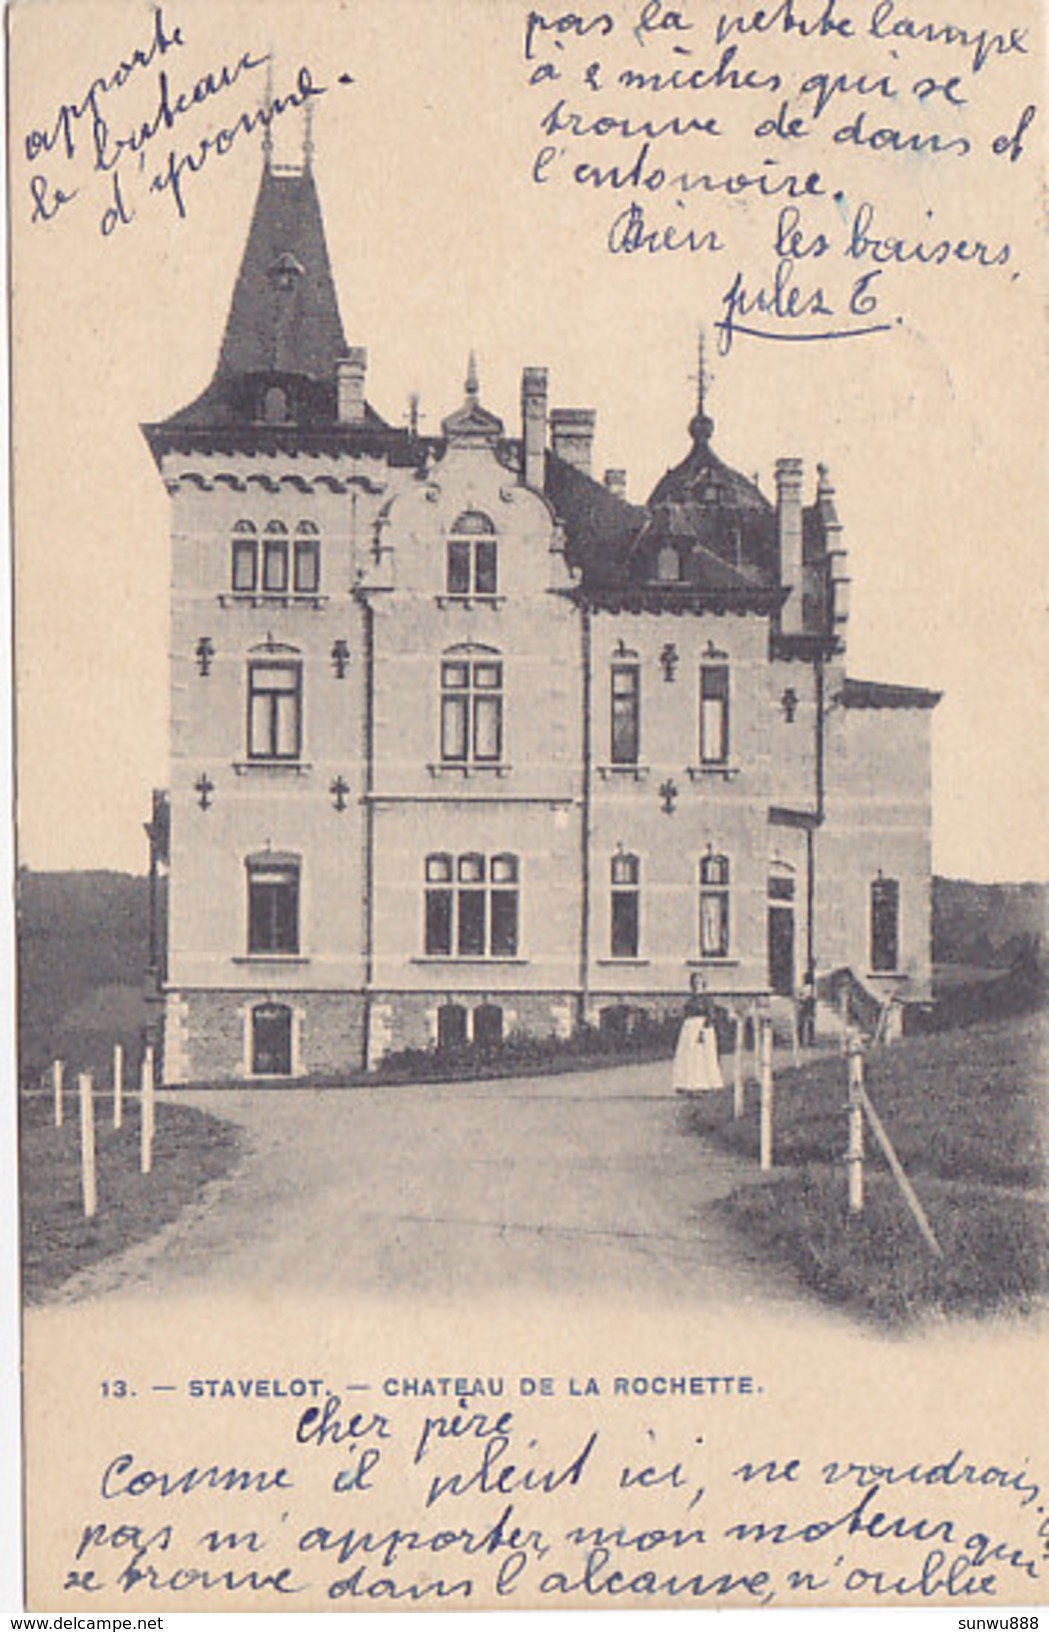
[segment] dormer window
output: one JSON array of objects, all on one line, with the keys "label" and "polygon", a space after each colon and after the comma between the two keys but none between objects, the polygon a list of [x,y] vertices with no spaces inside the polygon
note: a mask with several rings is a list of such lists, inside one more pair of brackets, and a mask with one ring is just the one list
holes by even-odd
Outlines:
[{"label": "dormer window", "polygon": [[494,523],[483,513],[473,511],[464,513],[455,521],[448,540],[446,563],[446,593],[455,598],[494,597],[498,589],[498,555]]},{"label": "dormer window", "polygon": [[287,422],[289,418],[287,393],[280,387],[272,386],[267,389],[264,395],[262,407],[262,418],[266,424],[282,424]]},{"label": "dormer window", "polygon": [[299,279],[305,275],[305,269],[295,256],[289,252],[282,252],[271,264],[267,271],[268,280],[274,289],[283,292],[289,292],[294,289]]},{"label": "dormer window", "polygon": [[659,582],[677,582],[681,580],[682,574],[682,565],[680,552],[673,545],[666,545],[659,550],[656,560],[656,577]]}]

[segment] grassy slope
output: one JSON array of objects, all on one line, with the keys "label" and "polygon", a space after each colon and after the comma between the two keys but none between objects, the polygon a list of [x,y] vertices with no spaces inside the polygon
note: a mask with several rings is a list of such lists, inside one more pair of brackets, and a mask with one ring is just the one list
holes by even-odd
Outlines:
[{"label": "grassy slope", "polygon": [[[1042,1143],[1049,1072],[1049,1017],[1044,1014],[904,1042],[872,1056],[867,1087],[933,1224],[945,1256],[938,1260],[929,1252],[868,1135],[867,1206],[859,1218],[849,1218],[846,1204],[844,1063],[839,1056],[776,1075],[775,1161],[784,1172],[771,1182],[744,1186],[725,1204],[734,1220],[751,1238],[793,1266],[805,1283],[829,1300],[893,1323],[931,1312],[1030,1306],[1047,1288],[1045,1153]],[[724,1096],[694,1106],[694,1128],[732,1148],[757,1157],[756,1090],[751,1090],[747,1117],[735,1124]]]},{"label": "grassy slope", "polygon": [[137,1102],[127,1104],[123,1129],[116,1131],[111,1127],[111,1103],[99,1097],[97,1107],[98,1212],[92,1221],[83,1217],[80,1183],[79,1131],[75,1100],[68,1094],[63,1128],[54,1128],[51,1102],[44,1096],[24,1097],[21,1108],[21,1200],[23,1292],[26,1303],[38,1303],[75,1273],[155,1233],[198,1197],[206,1184],[230,1171],[237,1158],[241,1139],[230,1125],[186,1106],[158,1104],[152,1173],[145,1176],[140,1173],[140,1131]]}]

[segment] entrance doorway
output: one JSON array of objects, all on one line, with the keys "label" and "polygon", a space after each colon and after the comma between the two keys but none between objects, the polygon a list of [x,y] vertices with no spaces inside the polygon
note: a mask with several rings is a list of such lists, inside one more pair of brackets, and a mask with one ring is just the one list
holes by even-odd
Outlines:
[{"label": "entrance doorway", "polygon": [[784,864],[773,865],[768,881],[768,978],[771,991],[776,995],[793,997],[795,989],[795,880],[793,871]]},{"label": "entrance doorway", "polygon": [[291,1009],[285,1005],[272,1003],[257,1006],[252,1013],[252,1070],[254,1075],[277,1076],[290,1076],[292,1069],[291,1027],[292,1017]]}]

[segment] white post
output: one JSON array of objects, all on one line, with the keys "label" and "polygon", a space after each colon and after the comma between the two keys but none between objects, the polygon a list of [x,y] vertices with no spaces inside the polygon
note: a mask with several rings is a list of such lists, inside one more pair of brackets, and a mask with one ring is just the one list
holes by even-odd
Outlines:
[{"label": "white post", "polygon": [[760,1167],[762,1171],[770,1171],[773,1165],[773,1072],[772,1068],[773,1040],[771,1019],[763,1016],[760,1022]]},{"label": "white post", "polygon": [[147,1174],[151,1173],[155,1119],[154,1053],[152,1046],[147,1046],[144,1053],[141,1070],[141,1173]]},{"label": "white post", "polygon": [[864,1151],[863,1118],[865,1062],[862,1039],[853,1033],[848,1041],[848,1140],[846,1157],[848,1176],[848,1206],[850,1214],[859,1214],[864,1208]]},{"label": "white post", "polygon": [[55,1059],[52,1069],[54,1102],[54,1125],[57,1129],[63,1126],[63,1061]]},{"label": "white post", "polygon": [[123,1068],[124,1062],[122,1045],[118,1043],[114,1045],[113,1064],[113,1129],[121,1129],[123,1121]]},{"label": "white post", "polygon": [[744,1066],[743,1059],[744,1029],[744,1018],[737,1013],[734,1020],[734,1062],[733,1111],[734,1119],[738,1120],[743,1116],[745,1108]]},{"label": "white post", "polygon": [[847,1055],[849,1035],[849,1003],[847,986],[843,985],[839,994],[839,1009],[841,1029],[841,1053]]},{"label": "white post", "polygon": [[83,1210],[86,1218],[94,1218],[97,1208],[96,1151],[92,1077],[84,1072],[78,1077],[79,1097]]}]

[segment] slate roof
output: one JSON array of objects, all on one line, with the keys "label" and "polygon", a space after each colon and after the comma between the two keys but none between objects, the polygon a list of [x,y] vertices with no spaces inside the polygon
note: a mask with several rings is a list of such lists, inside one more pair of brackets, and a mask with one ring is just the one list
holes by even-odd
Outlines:
[{"label": "slate roof", "polygon": [[943,693],[924,688],[846,678],[838,697],[844,707],[854,709],[934,709],[941,700]]}]

